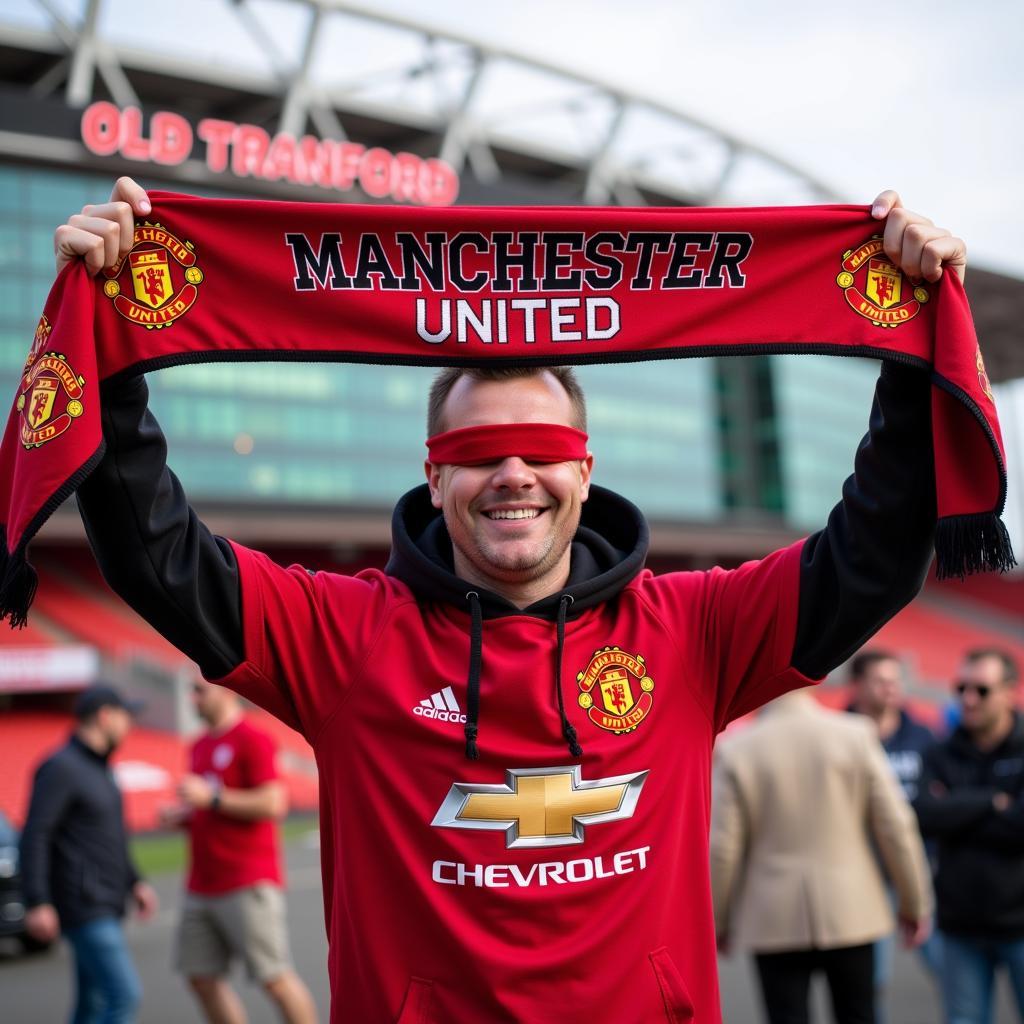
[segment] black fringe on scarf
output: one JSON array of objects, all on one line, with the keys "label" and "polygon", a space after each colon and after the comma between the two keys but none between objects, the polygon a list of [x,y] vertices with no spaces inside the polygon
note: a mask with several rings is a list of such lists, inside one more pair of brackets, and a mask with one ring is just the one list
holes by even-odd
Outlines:
[{"label": "black fringe on scarf", "polygon": [[21,628],[27,624],[28,611],[34,598],[38,583],[37,571],[28,563],[23,549],[19,549],[13,554],[8,554],[6,543],[6,530],[0,525],[0,621],[7,617],[12,628]]},{"label": "black fringe on scarf", "polygon": [[937,558],[937,579],[957,578],[963,580],[967,575],[989,571],[1006,572],[1016,565],[1007,529],[999,517],[993,512],[939,518],[937,525],[935,547]]}]

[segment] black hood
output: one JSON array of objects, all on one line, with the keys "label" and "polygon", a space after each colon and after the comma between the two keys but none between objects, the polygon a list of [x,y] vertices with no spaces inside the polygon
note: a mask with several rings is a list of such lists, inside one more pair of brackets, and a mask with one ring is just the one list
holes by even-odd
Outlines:
[{"label": "black hood", "polygon": [[421,600],[444,602],[466,609],[469,592],[478,594],[484,620],[511,614],[527,614],[555,621],[563,597],[571,598],[567,618],[574,618],[589,608],[614,598],[644,567],[649,543],[649,528],[641,512],[631,503],[610,490],[592,485],[582,509],[580,526],[572,542],[570,574],[565,588],[521,610],[502,596],[461,579],[454,574],[452,546],[441,511],[433,507],[426,483],[406,493],[395,507],[392,522],[392,551],[385,572],[405,582]]},{"label": "black hood", "polygon": [[500,595],[460,579],[454,574],[452,545],[441,512],[432,506],[426,483],[407,493],[395,507],[392,525],[393,546],[386,572],[406,583],[420,600],[443,602],[468,611],[471,617],[466,692],[466,757],[477,760],[484,620],[512,614],[529,614],[552,622],[555,633],[554,691],[564,739],[573,758],[583,756],[577,733],[567,716],[562,685],[562,660],[566,622],[589,608],[614,599],[643,568],[649,541],[649,529],[639,509],[611,491],[593,485],[581,512],[581,522],[571,546],[570,574],[565,588],[521,610]]}]

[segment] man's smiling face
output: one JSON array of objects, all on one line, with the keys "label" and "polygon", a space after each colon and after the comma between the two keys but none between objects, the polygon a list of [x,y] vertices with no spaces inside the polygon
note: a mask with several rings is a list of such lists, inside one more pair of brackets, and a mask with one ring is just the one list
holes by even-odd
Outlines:
[{"label": "man's smiling face", "polygon": [[[514,455],[488,465],[465,466],[425,464],[433,506],[442,510],[454,550],[455,569],[458,576],[496,591],[523,606],[561,588],[568,576],[571,541],[578,527],[583,502],[587,497],[593,459],[589,453],[585,460],[557,463],[526,462]],[[538,422],[575,426],[572,402],[555,376],[545,372],[534,376],[492,381],[463,376],[455,383],[444,404],[444,431],[487,424]]]}]

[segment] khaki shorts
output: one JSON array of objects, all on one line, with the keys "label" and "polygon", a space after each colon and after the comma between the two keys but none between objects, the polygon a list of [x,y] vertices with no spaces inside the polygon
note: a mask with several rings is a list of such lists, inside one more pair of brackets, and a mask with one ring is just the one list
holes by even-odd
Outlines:
[{"label": "khaki shorts", "polygon": [[272,981],[291,967],[283,893],[276,885],[258,884],[217,896],[186,893],[184,911],[177,934],[176,970],[189,977],[210,977],[227,975],[233,956],[241,957],[251,979],[260,983]]}]

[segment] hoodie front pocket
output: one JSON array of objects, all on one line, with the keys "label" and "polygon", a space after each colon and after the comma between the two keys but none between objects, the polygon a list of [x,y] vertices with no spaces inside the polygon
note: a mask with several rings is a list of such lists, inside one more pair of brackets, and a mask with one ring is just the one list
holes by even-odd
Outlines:
[{"label": "hoodie front pocket", "polygon": [[662,947],[648,954],[662,996],[667,1021],[677,1024],[694,1021],[694,1007],[680,975],[671,957],[667,947]]},{"label": "hoodie front pocket", "polygon": [[396,1024],[434,1024],[432,1015],[433,993],[433,981],[412,976]]}]

